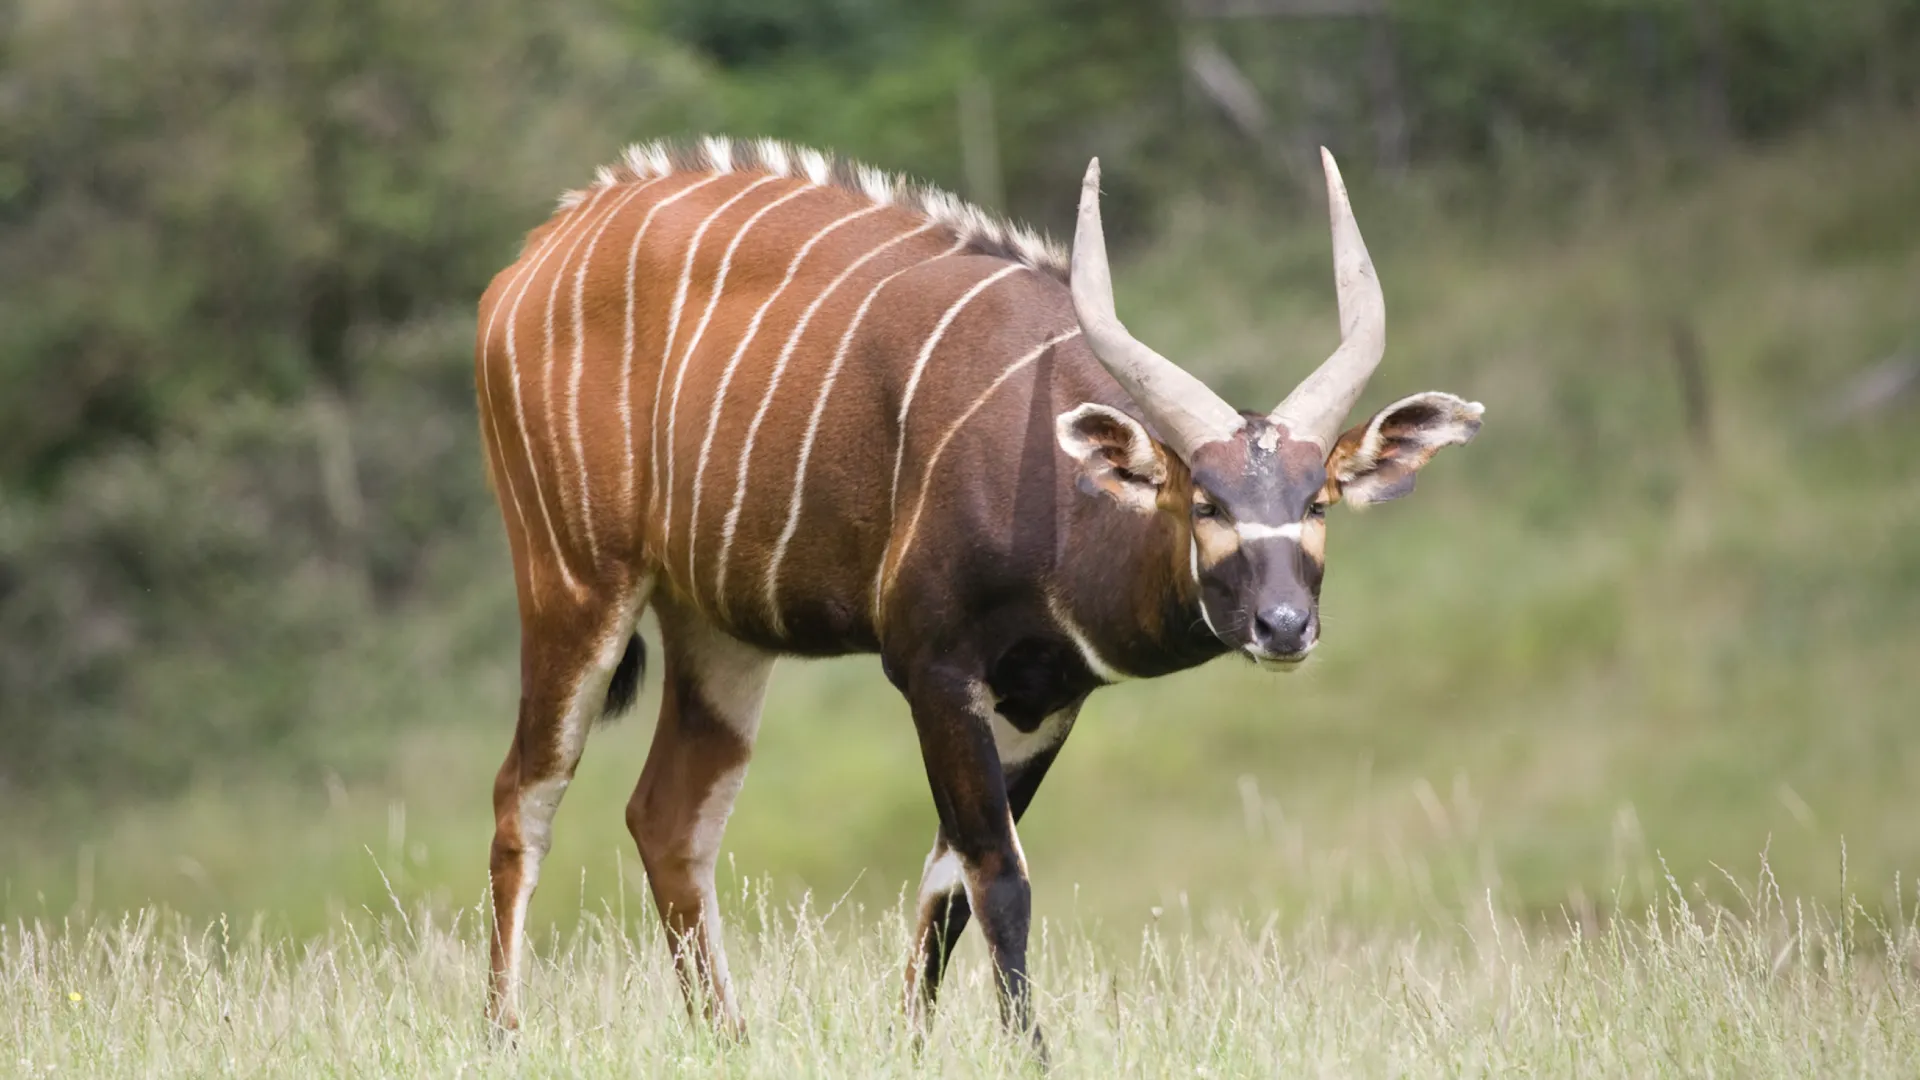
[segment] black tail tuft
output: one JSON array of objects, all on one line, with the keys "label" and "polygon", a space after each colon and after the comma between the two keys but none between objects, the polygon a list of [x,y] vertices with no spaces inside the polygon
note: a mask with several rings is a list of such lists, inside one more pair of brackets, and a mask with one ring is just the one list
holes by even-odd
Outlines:
[{"label": "black tail tuft", "polygon": [[602,722],[612,721],[630,709],[637,698],[646,667],[646,648],[641,637],[635,633],[631,638],[610,680],[601,717]]}]

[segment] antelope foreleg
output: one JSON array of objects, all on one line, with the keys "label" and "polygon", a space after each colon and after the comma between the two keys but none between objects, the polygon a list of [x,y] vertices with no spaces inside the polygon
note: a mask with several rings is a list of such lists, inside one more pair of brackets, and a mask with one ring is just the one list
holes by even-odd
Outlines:
[{"label": "antelope foreleg", "polygon": [[[1015,828],[1014,812],[991,728],[992,700],[981,680],[959,672],[934,668],[909,675],[907,690],[945,845],[956,864],[967,908],[979,922],[995,967],[1000,993],[1002,1022],[1012,1031],[1028,1036],[1039,1059],[1045,1060],[1044,1042],[1032,1013],[1027,959],[1031,898],[1026,865]],[[953,935],[929,943],[925,935],[937,914],[950,921],[955,913],[953,891],[948,889],[944,908],[926,899],[923,886],[922,919],[916,969],[938,978],[931,959],[951,946]],[[915,996],[922,1005],[931,1003],[933,988],[923,981],[923,993]],[[938,859],[929,862],[929,875],[942,869]]]}]

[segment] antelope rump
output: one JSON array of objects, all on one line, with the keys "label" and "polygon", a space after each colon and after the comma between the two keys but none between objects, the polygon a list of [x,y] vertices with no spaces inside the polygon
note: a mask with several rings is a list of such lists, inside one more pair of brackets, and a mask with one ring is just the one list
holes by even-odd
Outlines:
[{"label": "antelope rump", "polygon": [[729,1032],[742,1024],[727,975],[713,875],[723,830],[746,771],[774,658],[874,652],[910,706],[939,823],[920,885],[906,1005],[917,1023],[931,1006],[955,938],[977,918],[998,972],[1004,1021],[1035,1038],[1026,972],[1030,888],[1016,827],[1090,692],[1108,683],[1175,672],[1232,652],[1277,668],[1300,663],[1316,645],[1327,505],[1398,498],[1439,448],[1472,439],[1482,406],[1437,391],[1406,397],[1342,433],[1342,423],[1385,350],[1383,297],[1332,156],[1326,163],[1342,344],[1270,413],[1238,410],[1128,333],[1115,314],[1099,211],[1097,159],[1086,173],[1072,255],[940,192],[782,144],[709,139],[687,149],[639,146],[563,203],[491,285],[479,306],[476,380],[487,467],[509,534],[522,626],[519,722],[494,788],[490,1019],[514,1028],[526,913],[555,814],[593,721],[633,702],[643,661],[635,620],[651,607],[663,632],[664,697],[650,752],[626,811],[689,1003]]}]

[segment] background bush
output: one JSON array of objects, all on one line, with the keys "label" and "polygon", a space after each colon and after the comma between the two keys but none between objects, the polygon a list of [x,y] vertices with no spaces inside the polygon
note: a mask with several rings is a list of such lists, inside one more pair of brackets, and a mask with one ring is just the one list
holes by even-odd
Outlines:
[{"label": "background bush", "polygon": [[[1060,229],[1087,155],[1107,156],[1119,221],[1142,242],[1208,199],[1256,215],[1298,196],[1184,74],[1184,49],[1209,40],[1234,57],[1273,112],[1276,132],[1338,141],[1364,184],[1374,90],[1363,75],[1376,28],[1367,22],[1192,21],[1165,0],[805,0],[409,0],[23,0],[0,12],[0,746],[0,787],[174,791],[202,772],[269,756],[294,771],[372,766],[396,718],[447,711],[444,681],[510,655],[513,627],[497,521],[481,477],[469,379],[474,301],[556,196],[631,139],[708,130],[774,134],[967,187],[955,104],[966,85],[990,94],[1001,167],[994,186],[1010,212]],[[1394,0],[1388,25],[1411,164],[1423,177],[1545,175],[1550,193],[1577,190],[1577,175],[1657,149],[1662,160],[1782,135],[1842,109],[1903,107],[1920,79],[1920,2],[1758,0]],[[1578,456],[1612,438],[1598,374],[1571,374],[1545,391],[1573,424],[1567,469],[1543,480],[1529,512],[1551,517],[1571,484],[1620,476]],[[1212,371],[1233,387],[1265,385],[1224,362]],[[1296,280],[1317,289],[1322,270],[1304,255]],[[1893,192],[1888,214],[1912,216]]]}]

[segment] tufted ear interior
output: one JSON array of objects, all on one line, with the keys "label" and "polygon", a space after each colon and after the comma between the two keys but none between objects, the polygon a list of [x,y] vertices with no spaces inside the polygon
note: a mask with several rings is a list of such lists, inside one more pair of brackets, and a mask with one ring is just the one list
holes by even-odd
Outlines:
[{"label": "tufted ear interior", "polygon": [[1083,487],[1110,495],[1126,506],[1144,512],[1153,512],[1159,491],[1168,475],[1161,448],[1150,438],[1140,424],[1127,414],[1103,405],[1087,403],[1059,415],[1056,420],[1056,437],[1063,451],[1079,466]]},{"label": "tufted ear interior", "polygon": [[1329,455],[1327,472],[1342,500],[1359,507],[1398,498],[1413,491],[1417,472],[1443,447],[1470,442],[1480,428],[1484,406],[1444,392],[1427,392],[1407,397],[1383,408],[1366,422],[1344,432]]}]

